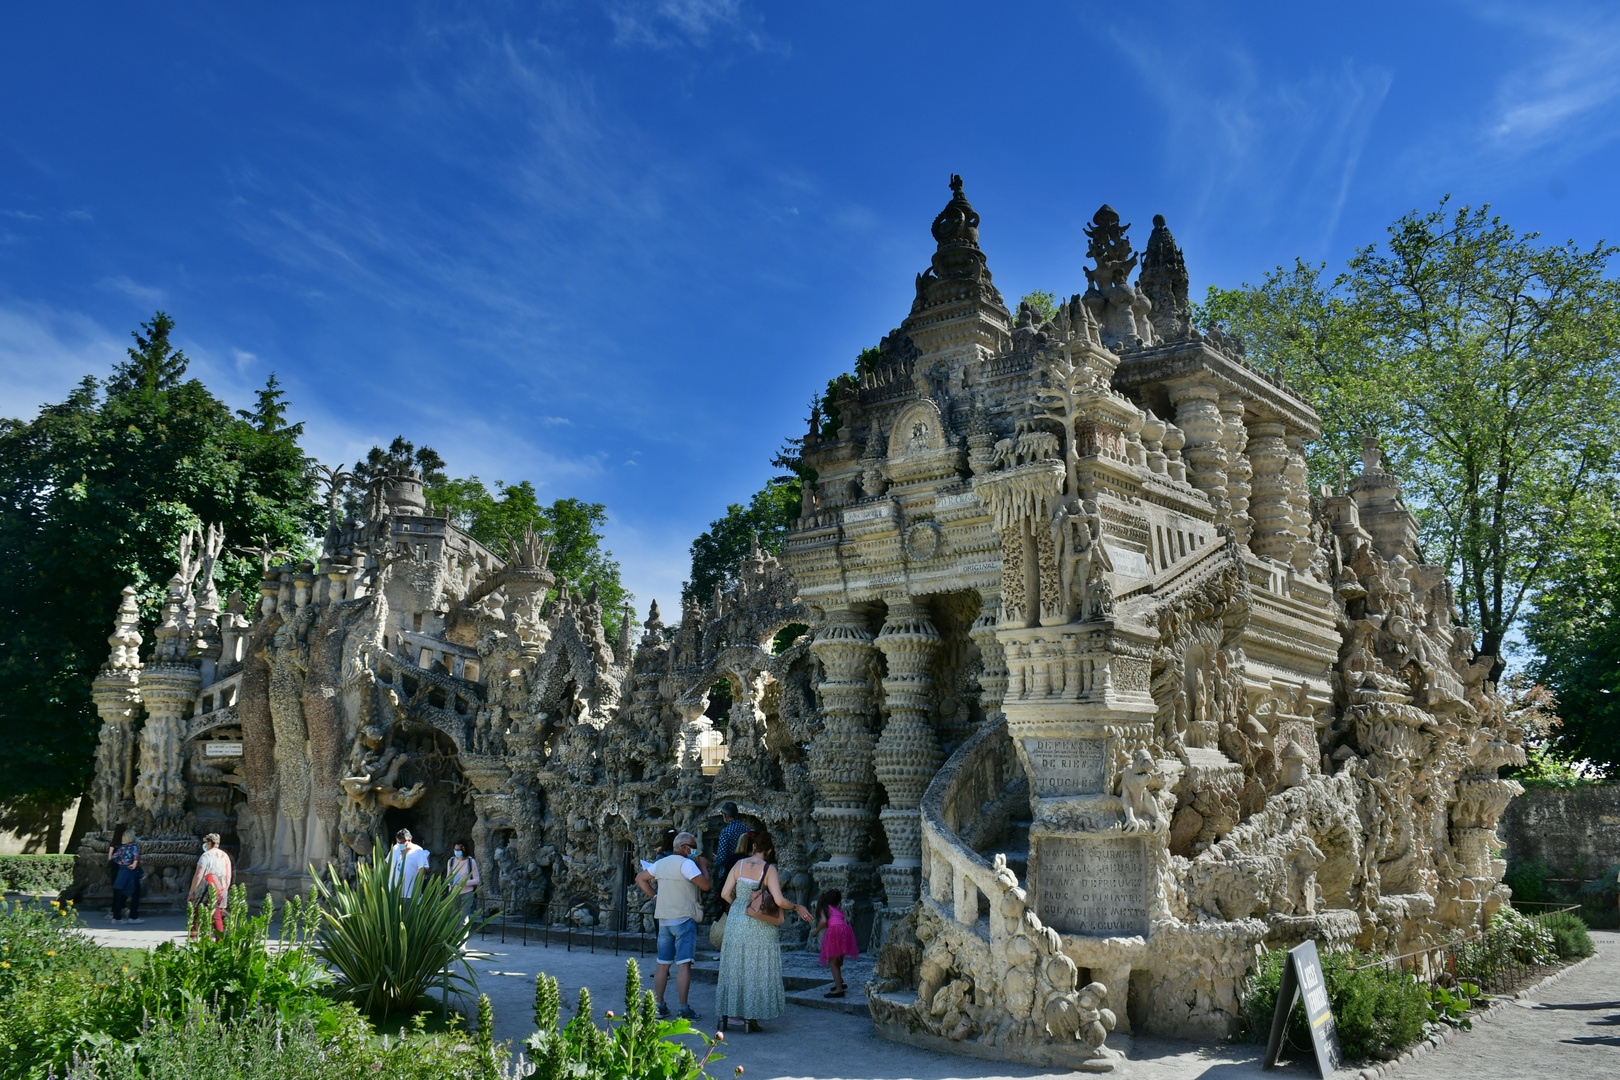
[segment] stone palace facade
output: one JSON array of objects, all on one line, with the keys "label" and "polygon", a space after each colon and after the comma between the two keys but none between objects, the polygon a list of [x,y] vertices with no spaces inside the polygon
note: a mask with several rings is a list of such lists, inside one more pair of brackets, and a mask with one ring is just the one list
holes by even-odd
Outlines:
[{"label": "stone palace facade", "polygon": [[[437,854],[466,837],[485,864],[491,902],[545,904],[552,919],[640,928],[649,917],[630,879],[668,827],[714,837],[719,802],[732,798],[773,836],[784,879],[801,900],[841,887],[879,964],[867,994],[878,1029],[892,1038],[1003,1060],[1106,1068],[1108,1030],[1218,1039],[1235,1030],[1242,981],[1258,950],[1305,940],[1405,952],[1479,925],[1507,898],[1495,824],[1519,786],[1496,773],[1524,756],[1441,568],[1417,562],[1415,521],[1370,440],[1359,477],[1312,492],[1303,454],[1320,421],[1300,395],[1245,363],[1240,341],[1192,325],[1183,255],[1160,217],[1139,257],[1118,215],[1105,205],[1089,227],[1088,287],[1049,318],[1005,307],[978,243],[978,218],[955,177],[909,316],[835,398],[836,426],[813,415],[803,461],[817,475],[780,557],[755,551],[708,606],[688,600],[674,629],[651,617],[608,641],[599,604],[555,579],[535,536],[491,552],[425,505],[419,476],[382,477],[365,492],[365,515],[333,516],[319,562],[266,562],[259,598],[221,606],[211,580],[218,533],[188,537],[151,652],[143,661],[133,593],[127,593],[94,694],[103,720],[93,803],[98,824],[130,823],[144,840],[157,899],[182,894],[201,832],[220,831],[253,888],[282,896],[308,888],[310,868],[345,867],[403,824]],[[76,888],[89,899],[107,892],[105,830],[87,839]],[[732,696],[720,766],[708,694],[724,680]]]}]

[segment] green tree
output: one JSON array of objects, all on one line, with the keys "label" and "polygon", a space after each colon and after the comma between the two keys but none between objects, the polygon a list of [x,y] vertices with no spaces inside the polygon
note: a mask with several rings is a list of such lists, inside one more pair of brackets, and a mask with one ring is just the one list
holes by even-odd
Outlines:
[{"label": "green tree", "polygon": [[1277,370],[1311,396],[1324,420],[1324,436],[1311,461],[1317,482],[1334,480],[1365,434],[1381,438],[1420,520],[1425,559],[1447,566],[1467,622],[1481,632],[1480,653],[1500,656],[1506,638],[1552,565],[1586,529],[1583,521],[1612,492],[1620,415],[1620,285],[1608,273],[1615,245],[1540,244],[1538,234],[1520,234],[1484,208],[1448,210],[1444,201],[1436,211],[1407,213],[1390,227],[1386,245],[1360,248],[1342,275],[1328,284],[1319,269],[1300,263],[1276,271],[1257,287],[1210,291],[1201,316],[1225,322],[1245,336],[1250,362]]},{"label": "green tree", "polygon": [[594,586],[603,609],[603,622],[611,639],[617,635],[624,606],[635,599],[622,585],[619,564],[602,545],[607,516],[605,505],[567,497],[555,500],[548,506],[541,503],[530,481],[509,485],[498,480],[492,493],[476,475],[465,479],[445,480],[428,488],[428,499],[457,525],[489,548],[504,556],[510,541],[520,538],[528,527],[552,545],[547,567],[571,588],[585,593]]},{"label": "green tree", "polygon": [[796,477],[778,477],[754,494],[747,505],[729,504],[724,516],[713,521],[708,529],[694,540],[690,548],[692,562],[690,579],[683,584],[683,597],[695,597],[707,603],[717,585],[724,590],[735,584],[738,562],[750,552],[752,536],[758,534],[762,549],[773,554],[780,554],[788,532],[800,511],[800,480]]},{"label": "green tree", "polygon": [[[1033,290],[1020,298],[1020,304],[1027,303],[1039,314],[1043,323],[1055,319],[1059,303],[1059,297],[1055,293],[1044,290]],[[1017,315],[1017,308],[1013,314]]]},{"label": "green tree", "polygon": [[1529,672],[1556,694],[1561,725],[1548,740],[1548,750],[1563,761],[1587,761],[1608,778],[1620,778],[1620,538],[1620,513],[1612,500],[1592,513],[1587,526],[1551,566],[1533,608],[1524,620],[1526,644],[1536,655]]},{"label": "green tree", "polygon": [[[65,799],[82,792],[92,766],[98,722],[88,684],[109,653],[106,639],[124,585],[138,589],[147,637],[175,562],[177,539],[187,527],[202,522],[223,524],[228,544],[244,544],[263,536],[282,547],[298,550],[319,518],[308,462],[298,444],[302,425],[287,425],[282,397],[273,376],[254,408],[236,416],[197,379],[185,379],[186,359],[168,340],[175,323],[160,311],[134,335],[136,345],[103,386],[89,375],[59,404],[44,406],[33,420],[0,419],[0,677],[7,689],[0,697],[0,788],[10,800],[27,795]],[[222,592],[256,589],[257,562],[228,552],[220,560],[216,580]]]}]

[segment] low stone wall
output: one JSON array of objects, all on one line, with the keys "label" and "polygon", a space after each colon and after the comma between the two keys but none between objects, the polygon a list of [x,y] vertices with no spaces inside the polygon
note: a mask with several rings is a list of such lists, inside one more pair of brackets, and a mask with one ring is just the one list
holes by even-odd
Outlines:
[{"label": "low stone wall", "polygon": [[1513,863],[1541,861],[1558,876],[1595,878],[1620,861],[1620,785],[1596,785],[1565,789],[1532,787],[1509,804],[1501,820],[1499,832],[1507,847],[1507,857]]}]

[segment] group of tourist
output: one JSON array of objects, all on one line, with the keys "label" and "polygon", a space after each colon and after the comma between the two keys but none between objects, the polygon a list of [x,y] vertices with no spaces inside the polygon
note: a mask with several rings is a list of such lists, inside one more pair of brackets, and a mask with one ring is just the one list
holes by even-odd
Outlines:
[{"label": "group of tourist", "polygon": [[[209,833],[203,837],[204,849],[198,860],[188,894],[188,903],[195,907],[211,902],[212,922],[216,933],[223,934],[225,909],[233,876],[231,857],[222,848],[219,833]],[[108,852],[109,863],[114,867],[113,896],[110,917],[113,922],[139,924],[145,921],[138,915],[143,875],[139,847],[127,826],[118,826]]]},{"label": "group of tourist", "polygon": [[[194,908],[210,903],[215,933],[224,933],[224,915],[233,878],[233,866],[229,855],[221,846],[221,837],[215,832],[203,836],[204,851],[199,857],[188,894],[188,904]],[[138,913],[144,875],[139,847],[127,825],[117,827],[107,858],[114,870],[111,921],[132,924],[145,923]],[[408,829],[400,829],[390,852],[391,880],[400,884],[407,904],[412,900],[422,876],[427,872],[430,852],[414,842]],[[466,853],[466,845],[457,841],[446,874],[469,921],[476,916],[477,890],[482,880],[476,860]]]},{"label": "group of tourist", "polygon": [[699,840],[690,832],[677,833],[670,841],[671,854],[644,864],[635,882],[654,902],[658,933],[654,994],[660,1019],[672,1016],[665,997],[670,968],[675,968],[680,1017],[693,1021],[701,1018],[688,1002],[692,963],[695,959],[698,926],[703,917],[701,893],[712,891],[717,876],[723,883],[719,894],[726,907],[716,999],[721,1031],[735,1019],[746,1032],[762,1032],[761,1021],[783,1015],[785,1000],[779,930],[789,910],[814,927],[812,933],[821,937],[821,963],[831,968],[835,985],[825,996],[838,999],[846,993],[841,970],[844,959],[858,954],[854,934],[841,912],[841,894],[835,889],[822,893],[816,913],[784,897],[769,835],[749,828],[733,801],[721,806],[724,823],[717,845],[713,876],[708,858],[695,853]]},{"label": "group of tourist", "polygon": [[[709,858],[696,853],[700,842],[690,831],[666,834],[667,855],[643,863],[635,884],[653,900],[658,932],[654,990],[659,1018],[672,1017],[665,998],[670,970],[675,969],[680,1018],[701,1019],[688,1000],[699,925],[703,919],[702,895],[721,881],[720,897],[726,906],[716,1003],[722,1031],[735,1019],[745,1032],[761,1032],[761,1021],[780,1017],[786,1009],[779,930],[790,911],[813,926],[812,935],[820,938],[820,961],[834,976],[829,998],[842,998],[847,990],[841,973],[844,959],[858,955],[855,936],[841,909],[842,897],[837,889],[824,890],[813,911],[784,897],[769,834],[748,827],[734,801],[721,804],[723,822],[711,874]],[[216,833],[206,835],[187,900],[195,906],[211,901],[213,930],[220,935],[234,868]],[[139,924],[141,865],[139,848],[125,827],[119,829],[107,856],[115,870],[112,921]],[[389,872],[409,906],[429,868],[430,851],[415,843],[409,829],[399,829],[389,853]],[[476,916],[480,871],[463,842],[457,842],[445,873],[469,920]]]},{"label": "group of tourist", "polygon": [[[391,881],[402,884],[402,892],[407,905],[412,901],[421,878],[428,872],[430,853],[425,847],[415,844],[409,829],[400,829],[396,834],[389,858]],[[466,844],[456,840],[453,849],[453,855],[446,867],[446,876],[451,889],[455,891],[466,918],[470,921],[477,916],[477,889],[482,883],[477,861],[467,854]]]}]

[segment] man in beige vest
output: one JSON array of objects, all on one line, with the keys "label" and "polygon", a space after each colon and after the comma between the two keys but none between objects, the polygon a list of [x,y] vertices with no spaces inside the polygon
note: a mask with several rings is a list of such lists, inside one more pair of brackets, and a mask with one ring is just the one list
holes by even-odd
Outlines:
[{"label": "man in beige vest", "polygon": [[709,891],[712,887],[706,859],[691,856],[698,842],[691,833],[683,832],[675,837],[672,855],[666,856],[638,874],[636,883],[644,893],[655,899],[655,917],[658,923],[657,965],[654,986],[659,1019],[668,1019],[671,1013],[664,1001],[669,969],[672,964],[677,967],[677,990],[680,1003],[679,1016],[689,1020],[700,1020],[699,1014],[688,1005],[691,965],[695,957],[698,924],[702,918],[700,891]]}]

